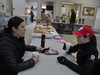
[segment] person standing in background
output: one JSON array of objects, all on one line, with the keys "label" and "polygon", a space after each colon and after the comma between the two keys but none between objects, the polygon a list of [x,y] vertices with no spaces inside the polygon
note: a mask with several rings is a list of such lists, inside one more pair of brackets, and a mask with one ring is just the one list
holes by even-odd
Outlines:
[{"label": "person standing in background", "polygon": [[42,17],[45,16],[45,9],[42,9],[41,17],[42,15]]},{"label": "person standing in background", "polygon": [[33,9],[33,5],[31,8],[31,24],[33,21],[34,14],[32,10]]},{"label": "person standing in background", "polygon": [[76,18],[76,14],[72,8],[71,10],[71,14],[72,12],[71,17],[69,20],[70,20],[69,29],[69,33],[72,34],[73,29],[74,31],[74,26]]}]

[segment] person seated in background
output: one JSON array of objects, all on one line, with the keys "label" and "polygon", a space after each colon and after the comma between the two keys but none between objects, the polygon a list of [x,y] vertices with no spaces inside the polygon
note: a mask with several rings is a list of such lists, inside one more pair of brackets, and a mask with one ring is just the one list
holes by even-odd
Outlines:
[{"label": "person seated in background", "polygon": [[22,58],[26,50],[27,51],[43,51],[42,47],[38,47],[38,48],[35,46],[33,46],[25,45],[24,39],[25,31],[26,31],[25,26],[24,20],[16,16],[14,17],[13,17],[9,20],[8,24],[8,28],[6,28],[0,32],[0,75],[17,75],[18,73],[19,72],[25,70],[34,66],[39,60],[39,56],[33,57],[28,60],[24,61],[23,60]]},{"label": "person seated in background", "polygon": [[[97,69],[98,71],[97,64],[98,66],[98,51],[96,47],[97,47],[97,41],[93,31],[90,27],[86,26],[81,27],[78,31],[73,31],[74,34],[78,36],[77,37],[78,44],[72,47],[70,45],[69,50],[67,50],[68,55],[69,54],[77,52],[77,64],[73,64],[75,63],[69,61],[68,59],[63,56],[61,56],[57,57],[58,62],[69,67],[71,69],[81,75],[100,75],[100,74],[96,74],[98,73]],[[66,48],[68,49],[67,46],[67,42],[66,44]],[[100,62],[100,60],[99,58],[99,62]],[[100,70],[100,68],[99,66],[99,70]],[[100,63],[99,63],[99,65],[100,65]]]}]

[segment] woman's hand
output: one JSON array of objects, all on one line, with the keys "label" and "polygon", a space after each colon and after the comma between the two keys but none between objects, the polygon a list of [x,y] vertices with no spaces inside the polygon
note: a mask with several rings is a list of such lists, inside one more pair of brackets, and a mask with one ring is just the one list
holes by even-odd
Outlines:
[{"label": "woman's hand", "polygon": [[35,63],[36,64],[39,60],[39,55],[31,57],[34,59]]},{"label": "woman's hand", "polygon": [[43,51],[43,48],[41,47],[39,47],[35,49],[38,51],[41,52]]}]

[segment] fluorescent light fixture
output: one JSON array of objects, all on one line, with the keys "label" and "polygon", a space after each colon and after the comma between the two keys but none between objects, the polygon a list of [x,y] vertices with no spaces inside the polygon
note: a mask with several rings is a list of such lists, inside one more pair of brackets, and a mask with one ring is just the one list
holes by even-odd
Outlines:
[{"label": "fluorescent light fixture", "polygon": [[73,3],[72,3],[62,2],[64,4],[75,4]]},{"label": "fluorescent light fixture", "polygon": [[42,8],[46,9],[46,6],[44,5],[42,5]]}]

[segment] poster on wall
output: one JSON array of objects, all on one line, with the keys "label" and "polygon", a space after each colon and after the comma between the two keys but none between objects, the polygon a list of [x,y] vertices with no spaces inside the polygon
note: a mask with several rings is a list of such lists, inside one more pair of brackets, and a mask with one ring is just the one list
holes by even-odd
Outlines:
[{"label": "poster on wall", "polygon": [[84,10],[84,14],[86,14],[87,16],[88,12],[88,8],[85,8]]},{"label": "poster on wall", "polygon": [[0,12],[5,12],[5,8],[4,3],[0,3]]}]

